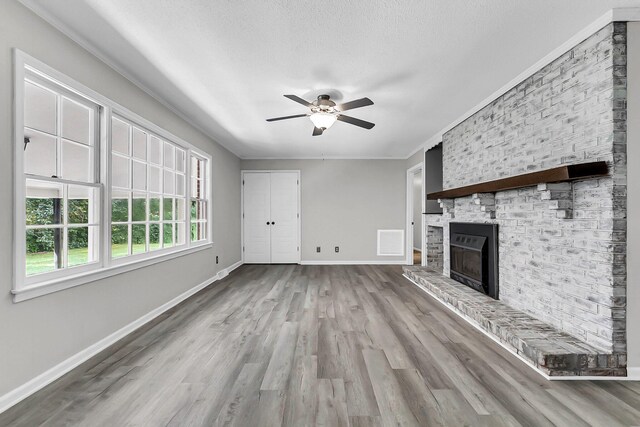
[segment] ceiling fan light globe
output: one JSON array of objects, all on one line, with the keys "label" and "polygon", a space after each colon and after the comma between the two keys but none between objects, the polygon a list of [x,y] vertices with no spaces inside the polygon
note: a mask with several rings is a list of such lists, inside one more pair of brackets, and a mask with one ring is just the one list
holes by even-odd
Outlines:
[{"label": "ceiling fan light globe", "polygon": [[323,112],[316,112],[310,115],[310,119],[313,123],[315,127],[325,130],[330,128],[337,120],[337,116],[334,114]]}]

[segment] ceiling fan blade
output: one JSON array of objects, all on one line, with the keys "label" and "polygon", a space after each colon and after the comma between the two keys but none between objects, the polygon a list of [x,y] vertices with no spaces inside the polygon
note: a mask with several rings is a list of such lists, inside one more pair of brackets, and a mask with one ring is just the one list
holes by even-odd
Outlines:
[{"label": "ceiling fan blade", "polygon": [[266,119],[266,121],[270,122],[288,119],[294,118],[303,117],[307,116],[309,114],[299,114],[297,115],[285,116],[281,117]]},{"label": "ceiling fan blade", "polygon": [[295,95],[283,95],[286,97],[296,102],[306,106],[309,107],[313,107],[313,104]]},{"label": "ceiling fan blade", "polygon": [[355,100],[345,103],[336,106],[335,108],[339,111],[346,111],[348,110],[362,107],[371,105],[375,104],[367,97]]},{"label": "ceiling fan blade", "polygon": [[314,129],[312,135],[313,136],[319,136],[323,134],[323,129],[321,128],[314,127]]},{"label": "ceiling fan blade", "polygon": [[337,116],[337,120],[345,122],[354,125],[367,129],[371,129],[376,125],[373,123],[369,122],[341,114]]}]

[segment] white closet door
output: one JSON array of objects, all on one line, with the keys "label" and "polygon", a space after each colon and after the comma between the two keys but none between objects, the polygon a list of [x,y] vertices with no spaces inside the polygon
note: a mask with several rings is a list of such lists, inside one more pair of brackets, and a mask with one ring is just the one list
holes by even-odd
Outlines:
[{"label": "white closet door", "polygon": [[298,174],[294,172],[271,172],[271,263],[295,263],[299,262],[298,242]]},{"label": "white closet door", "polygon": [[244,263],[271,263],[271,257],[270,208],[271,204],[270,199],[270,173],[246,173],[244,176],[244,198],[243,202],[244,210]]}]

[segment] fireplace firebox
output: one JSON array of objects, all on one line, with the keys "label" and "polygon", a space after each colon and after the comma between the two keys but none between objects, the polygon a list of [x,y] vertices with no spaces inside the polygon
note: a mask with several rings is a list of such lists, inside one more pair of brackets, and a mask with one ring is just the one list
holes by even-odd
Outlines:
[{"label": "fireplace firebox", "polygon": [[450,223],[450,274],[451,278],[495,299],[499,299],[498,274],[498,224],[460,223]]}]

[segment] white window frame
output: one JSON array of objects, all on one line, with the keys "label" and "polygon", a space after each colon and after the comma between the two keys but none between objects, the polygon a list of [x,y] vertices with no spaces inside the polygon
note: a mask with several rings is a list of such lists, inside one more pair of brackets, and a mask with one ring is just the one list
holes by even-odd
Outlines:
[{"label": "white window frame", "polygon": [[[14,302],[18,302],[77,286],[171,259],[211,248],[213,244],[213,227],[212,158],[209,154],[85,86],[18,49],[13,49],[14,63],[14,207],[14,248],[12,292]],[[76,267],[67,271],[58,270],[54,276],[36,282],[31,275],[28,281],[25,270],[26,256],[26,231],[24,153],[20,148],[24,140],[24,81],[28,70],[28,74],[35,74],[61,87],[65,90],[98,105],[100,112],[97,120],[100,134],[94,152],[98,174],[96,186],[101,188],[100,205],[100,253],[97,265],[88,270]],[[207,239],[191,243],[190,234],[190,210],[186,214],[185,244],[155,251],[111,260],[111,118],[113,114],[136,124],[159,137],[185,150],[186,161],[185,172],[185,206],[189,207],[190,193],[190,161],[192,153],[207,160],[206,189],[208,200],[207,222]]]}]

